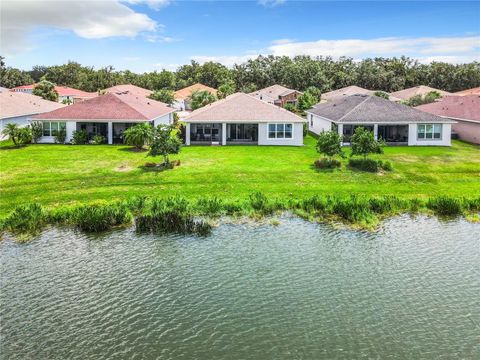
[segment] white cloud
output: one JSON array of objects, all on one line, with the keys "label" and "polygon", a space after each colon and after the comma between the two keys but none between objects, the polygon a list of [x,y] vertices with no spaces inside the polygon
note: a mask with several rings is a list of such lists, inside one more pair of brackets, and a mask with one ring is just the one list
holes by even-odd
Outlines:
[{"label": "white cloud", "polygon": [[143,32],[154,32],[159,29],[159,25],[147,15],[136,12],[118,0],[104,0],[100,1],[90,0],[76,1],[56,0],[2,0],[0,4],[1,18],[1,34],[2,54],[11,55],[23,51],[31,46],[27,40],[27,35],[37,28],[42,27],[70,30],[80,37],[94,39],[118,36],[133,37]]},{"label": "white cloud", "polygon": [[123,2],[127,2],[125,3],[136,5],[141,4],[145,4],[149,7],[155,10],[159,10],[161,8],[170,4],[172,2],[169,0],[120,0]]},{"label": "white cloud", "polygon": [[258,0],[258,3],[263,6],[266,7],[274,7],[285,3],[287,1],[285,0]]},{"label": "white cloud", "polygon": [[322,40],[306,42],[273,43],[268,49],[271,54],[281,56],[288,56],[292,57],[297,55],[326,56],[338,57],[343,56],[362,58],[372,56],[396,56],[405,55],[414,57],[418,57],[422,54],[428,54],[438,56],[444,56],[448,54],[464,55],[471,56],[478,54],[480,47],[480,36],[470,36],[466,37],[421,38],[395,38],[397,37],[370,39],[366,40],[360,39],[330,40]]},{"label": "white cloud", "polygon": [[195,56],[191,58],[201,63],[208,61],[215,61],[230,66],[244,62],[261,54],[265,55],[286,56],[293,57],[299,55],[308,55],[313,57],[322,56],[330,56],[337,59],[342,56],[351,57],[358,61],[368,57],[388,57],[405,55],[417,59],[421,62],[426,63],[434,61],[442,61],[452,63],[463,63],[475,61],[480,61],[480,36],[475,35],[460,37],[437,37],[401,38],[393,37],[387,38],[363,39],[322,40],[306,42],[300,42],[288,39],[281,39],[272,41],[270,46],[263,50],[251,51],[243,55],[213,56]]},{"label": "white cloud", "polygon": [[146,34],[146,39],[148,42],[155,43],[171,43],[177,41],[177,40],[171,37],[155,34],[148,34],[147,36]]}]

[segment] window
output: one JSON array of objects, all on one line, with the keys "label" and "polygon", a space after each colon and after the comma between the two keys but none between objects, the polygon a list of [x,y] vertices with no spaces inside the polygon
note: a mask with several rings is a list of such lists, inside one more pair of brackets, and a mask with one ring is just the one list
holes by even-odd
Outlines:
[{"label": "window", "polygon": [[417,138],[420,140],[430,140],[441,139],[442,128],[442,124],[419,124],[417,127]]},{"label": "window", "polygon": [[61,129],[65,129],[66,127],[66,123],[64,122],[43,122],[43,136],[55,136],[57,135],[59,130]]},{"label": "window", "polygon": [[293,136],[293,124],[289,123],[283,124],[285,123],[280,123],[276,124],[268,124],[268,138],[271,139],[291,139]]}]

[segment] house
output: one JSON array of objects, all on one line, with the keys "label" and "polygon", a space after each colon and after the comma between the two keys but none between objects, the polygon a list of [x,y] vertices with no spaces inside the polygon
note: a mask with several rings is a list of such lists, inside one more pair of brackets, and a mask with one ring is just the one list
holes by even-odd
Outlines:
[{"label": "house", "polygon": [[303,129],[304,119],[280,107],[270,104],[244,93],[235,93],[223,99],[205,106],[192,112],[184,121],[186,125],[186,145],[201,144],[216,144],[220,145],[241,144],[276,145],[286,145],[299,146],[303,145]]},{"label": "house", "polygon": [[39,114],[65,107],[65,105],[58,103],[42,99],[43,98],[27,93],[4,91],[0,91],[0,132],[4,129],[5,125],[10,123],[15,124],[21,127],[25,126],[29,124],[28,119],[33,115]]},{"label": "house", "polygon": [[437,92],[443,97],[444,96],[451,95],[453,94],[442,90],[441,90],[427,86],[421,85],[419,86],[413,87],[402,90],[395,92],[394,91],[391,95],[402,100],[408,100],[417,95],[419,95],[423,97],[427,94],[434,91]]},{"label": "house", "polygon": [[352,95],[328,102],[318,104],[307,112],[307,118],[310,132],[318,134],[324,131],[336,130],[343,138],[344,144],[348,144],[356,128],[360,126],[373,131],[375,138],[381,138],[391,144],[416,145],[434,145],[451,146],[451,126],[455,121],[434,115],[394,102],[376,96],[366,95]]},{"label": "house", "polygon": [[104,92],[109,93],[119,93],[128,92],[137,96],[148,97],[153,93],[153,91],[140,87],[130,84],[123,84],[119,85],[116,85],[108,88],[104,90]]},{"label": "house", "polygon": [[[55,89],[59,95],[58,102],[63,103],[71,104],[88,99],[98,96],[96,92],[91,93],[69,87],[65,86],[55,86]],[[33,90],[37,84],[31,84],[29,85],[25,85],[16,87],[11,89],[10,91],[15,92],[19,92],[31,94],[33,93]]]},{"label": "house", "polygon": [[196,84],[177,90],[174,94],[175,101],[173,105],[174,108],[180,111],[185,111],[192,110],[189,103],[189,99],[194,92],[201,91],[207,91],[212,94],[216,96],[217,94],[217,90],[211,87],[204,85],[200,83],[196,83]]},{"label": "house", "polygon": [[298,98],[302,93],[296,90],[290,89],[280,85],[273,85],[266,88],[250,93],[250,95],[262,101],[282,107],[286,104],[289,103],[296,106]]},{"label": "house", "polygon": [[423,105],[416,107],[417,109],[449,119],[454,120],[456,123],[452,125],[453,131],[458,134],[459,138],[465,141],[477,144],[480,144],[480,94],[475,95],[453,96],[444,97],[441,101]]},{"label": "house", "polygon": [[[332,101],[337,100],[344,97],[358,94],[365,95],[374,95],[376,91],[374,90],[369,90],[358,86],[352,85],[322,94],[321,97],[321,102]],[[401,101],[397,98],[388,93],[385,93],[389,95],[389,100],[394,101]]]},{"label": "house", "polygon": [[477,88],[473,88],[464,90],[457,92],[456,91],[453,95],[461,96],[470,95],[480,95],[480,87],[475,87]]},{"label": "house", "polygon": [[67,133],[66,142],[72,141],[73,131],[86,130],[90,141],[96,135],[104,136],[108,144],[123,143],[123,131],[132,125],[146,122],[156,126],[160,124],[173,124],[173,115],[174,109],[163,103],[127,92],[110,92],[76,104],[32,117],[36,121],[42,121],[44,129],[44,135],[38,142],[53,143],[55,134],[60,128],[65,128]]}]

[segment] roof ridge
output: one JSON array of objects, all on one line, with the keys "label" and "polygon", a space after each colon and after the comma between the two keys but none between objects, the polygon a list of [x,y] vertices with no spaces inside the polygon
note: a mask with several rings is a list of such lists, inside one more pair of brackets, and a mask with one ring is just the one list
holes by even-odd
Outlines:
[{"label": "roof ridge", "polygon": [[[366,98],[362,101],[356,105],[350,110],[346,113],[340,118],[336,121],[342,121],[343,117],[344,118],[357,108],[359,106],[364,103],[372,97],[371,95],[365,95]],[[357,96],[355,95],[350,95],[353,96]],[[360,95],[360,96],[364,96],[364,95]]]}]

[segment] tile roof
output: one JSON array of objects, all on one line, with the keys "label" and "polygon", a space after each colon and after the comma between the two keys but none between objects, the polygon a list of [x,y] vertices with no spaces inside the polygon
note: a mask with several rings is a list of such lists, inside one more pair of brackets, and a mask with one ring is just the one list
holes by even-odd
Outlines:
[{"label": "tile roof", "polygon": [[[374,95],[375,90],[370,90],[354,85],[348,86],[343,88],[328,92],[321,95],[321,101],[331,101],[336,100],[345,96],[349,96],[358,94],[367,95]],[[400,101],[400,99],[396,97],[391,94],[387,93],[390,101]]]},{"label": "tile roof", "polygon": [[135,95],[140,96],[146,97],[150,96],[153,92],[153,91],[143,88],[130,84],[120,84],[122,85],[118,85],[110,87],[106,89],[105,88],[105,92],[112,93],[119,93],[128,92]]},{"label": "tile roof", "polygon": [[269,100],[273,101],[278,100],[280,96],[284,96],[292,93],[293,92],[297,92],[297,90],[290,89],[281,85],[276,84],[271,86],[258,90],[249,94],[250,95],[258,99],[263,100]]},{"label": "tile roof", "polygon": [[122,93],[109,93],[53,111],[35,116],[36,119],[75,120],[108,120],[112,121],[121,120],[126,120],[149,121],[174,111],[174,109],[163,103],[127,92]]},{"label": "tile roof", "polygon": [[477,88],[473,88],[464,90],[457,92],[454,93],[454,95],[464,96],[465,95],[480,95],[480,87],[475,87]]},{"label": "tile roof", "polygon": [[328,119],[335,122],[342,123],[402,123],[425,122],[437,122],[448,123],[452,121],[410,107],[375,96],[363,95],[358,94],[344,97],[327,103],[321,103],[312,108],[308,112]]},{"label": "tile roof", "polygon": [[[79,98],[91,98],[97,96],[97,92],[92,92],[92,93],[69,87],[65,86],[55,86],[55,89],[59,95],[60,96],[71,96]],[[20,86],[10,89],[11,91],[16,92],[21,92],[21,90],[33,90],[33,88],[38,84],[29,84],[31,85],[26,85]]]},{"label": "tile roof", "polygon": [[428,104],[421,105],[416,108],[422,111],[441,116],[457,119],[462,119],[473,120],[480,123],[480,94],[478,95],[452,96],[443,97],[440,101]]},{"label": "tile roof", "polygon": [[2,91],[0,94],[0,118],[7,118],[37,114],[46,112],[65,107],[66,105],[51,101],[45,100],[40,97],[27,93],[18,92]]},{"label": "tile roof", "polygon": [[441,90],[427,86],[421,85],[419,86],[413,87],[405,89],[395,92],[392,93],[392,96],[396,97],[402,100],[407,100],[411,98],[416,95],[419,95],[424,96],[430,92],[435,91],[441,94],[441,96],[452,95],[451,93]]},{"label": "tile roof", "polygon": [[203,107],[192,112],[184,121],[189,122],[205,121],[210,122],[271,122],[275,121],[284,122],[305,122],[306,120],[280,107],[270,104],[244,93],[235,93],[223,99]]},{"label": "tile roof", "polygon": [[177,100],[183,100],[191,96],[192,92],[199,91],[207,91],[215,95],[217,94],[217,90],[211,87],[204,85],[200,83],[195,83],[197,84],[192,85],[176,91],[174,96],[176,101]]}]

